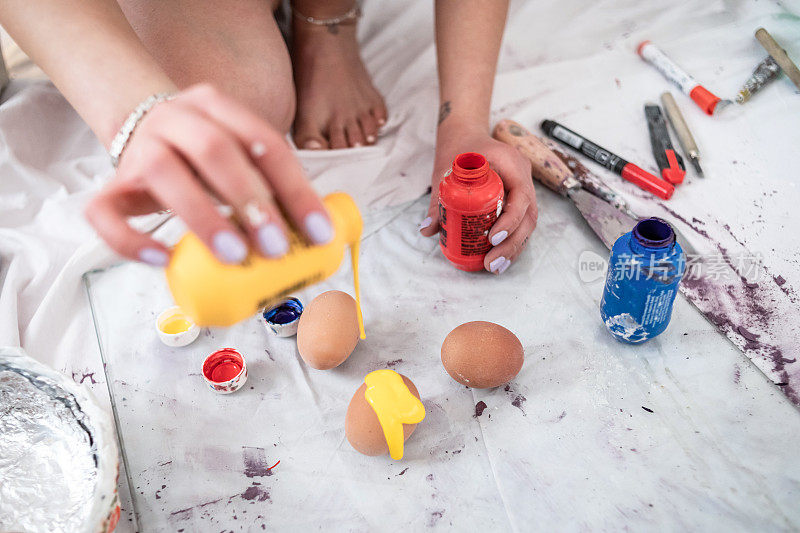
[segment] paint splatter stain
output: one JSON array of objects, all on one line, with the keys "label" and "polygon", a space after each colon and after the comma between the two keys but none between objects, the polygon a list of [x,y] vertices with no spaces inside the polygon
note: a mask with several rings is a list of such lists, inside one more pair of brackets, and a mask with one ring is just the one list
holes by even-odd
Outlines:
[{"label": "paint splatter stain", "polygon": [[644,406],[641,406],[643,410],[644,410],[650,413],[654,413],[655,412],[651,409]]},{"label": "paint splatter stain", "polygon": [[511,402],[513,406],[518,408],[519,409],[525,414],[525,412],[523,408],[522,409],[522,404],[526,401],[527,401],[526,397],[522,395],[516,395],[512,402]]},{"label": "paint splatter stain", "polygon": [[442,518],[445,511],[444,509],[440,509],[442,510],[438,510],[431,512],[428,522],[428,527],[434,527],[438,521]]},{"label": "paint splatter stain", "polygon": [[404,475],[409,469],[409,467],[407,467],[400,472],[396,475],[400,476]]},{"label": "paint splatter stain", "polygon": [[477,418],[481,416],[486,408],[487,408],[487,404],[483,401],[479,401],[475,406],[475,411],[474,418]]},{"label": "paint splatter stain", "polygon": [[270,495],[266,488],[259,485],[254,484],[247,488],[241,495],[242,498],[249,501],[265,501],[270,500]]},{"label": "paint splatter stain", "polygon": [[245,476],[249,478],[269,476],[273,475],[272,469],[279,463],[276,463],[270,466],[263,448],[255,447],[242,447],[244,470]]},{"label": "paint splatter stain", "polygon": [[735,364],[734,369],[734,383],[739,384],[741,377],[741,370],[739,366]]},{"label": "paint splatter stain", "polygon": [[95,372],[83,372],[85,371],[75,372],[73,371],[71,374],[73,379],[76,383],[83,384],[86,379],[88,378],[91,384],[96,384],[99,382],[95,380]]},{"label": "paint splatter stain", "polygon": [[403,359],[395,359],[397,360],[393,360],[386,363],[386,366],[391,368],[403,362]]},{"label": "paint splatter stain", "polygon": [[567,413],[566,411],[562,411],[562,413],[557,417],[556,422],[560,422],[562,420],[566,417]]}]

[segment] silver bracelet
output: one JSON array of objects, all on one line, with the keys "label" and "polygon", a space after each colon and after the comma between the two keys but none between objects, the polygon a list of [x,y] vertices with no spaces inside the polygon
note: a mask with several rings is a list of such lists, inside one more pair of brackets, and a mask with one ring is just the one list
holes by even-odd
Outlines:
[{"label": "silver bracelet", "polygon": [[131,112],[110,144],[109,153],[113,167],[117,168],[121,154],[127,146],[129,140],[133,132],[146,114],[156,105],[161,102],[170,100],[175,97],[175,93],[169,93],[165,92],[152,95],[143,101]]},{"label": "silver bracelet", "polygon": [[302,19],[309,24],[321,26],[334,27],[342,23],[352,20],[357,20],[361,15],[360,4],[356,1],[351,9],[342,15],[327,19],[321,19],[305,15],[292,5],[292,11],[295,16]]}]

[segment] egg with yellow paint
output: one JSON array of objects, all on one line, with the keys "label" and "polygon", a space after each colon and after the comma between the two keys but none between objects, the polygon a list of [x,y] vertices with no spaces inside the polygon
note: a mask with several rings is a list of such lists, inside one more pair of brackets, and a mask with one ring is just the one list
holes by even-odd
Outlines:
[{"label": "egg with yellow paint", "polygon": [[347,409],[345,424],[346,437],[353,448],[364,455],[373,456],[383,455],[389,452],[393,459],[398,460],[402,458],[404,451],[404,444],[414,431],[418,423],[424,419],[425,411],[418,390],[410,379],[387,368],[369,373],[352,398]]}]

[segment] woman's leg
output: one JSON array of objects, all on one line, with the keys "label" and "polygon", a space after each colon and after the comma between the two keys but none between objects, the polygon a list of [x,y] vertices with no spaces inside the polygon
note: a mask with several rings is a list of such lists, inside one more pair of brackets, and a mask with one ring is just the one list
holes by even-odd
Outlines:
[{"label": "woman's leg", "polygon": [[383,99],[374,87],[360,57],[354,20],[332,27],[320,26],[309,23],[299,15],[321,19],[328,19],[343,15],[355,6],[356,0],[291,0],[294,11],[292,18],[292,48],[291,52],[297,96],[297,111],[294,123],[294,138],[298,147],[311,149],[340,148],[374,143],[378,128],[386,119],[386,110]]},{"label": "woman's leg", "polygon": [[235,0],[226,2],[202,0],[119,0],[120,5],[132,26],[149,51],[159,62],[173,81],[181,88],[203,81],[209,82],[245,104],[282,132],[288,132],[295,114],[295,94],[290,57],[273,15],[276,0]]}]

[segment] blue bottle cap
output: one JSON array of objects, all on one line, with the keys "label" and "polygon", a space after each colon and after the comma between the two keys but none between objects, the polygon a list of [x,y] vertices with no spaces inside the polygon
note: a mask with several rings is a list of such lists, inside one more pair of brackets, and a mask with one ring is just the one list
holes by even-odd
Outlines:
[{"label": "blue bottle cap", "polygon": [[299,299],[291,297],[282,302],[265,310],[262,315],[264,326],[273,334],[279,337],[289,337],[296,334],[299,320],[304,308]]}]

